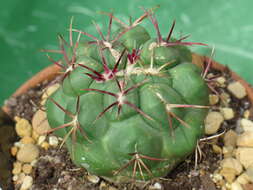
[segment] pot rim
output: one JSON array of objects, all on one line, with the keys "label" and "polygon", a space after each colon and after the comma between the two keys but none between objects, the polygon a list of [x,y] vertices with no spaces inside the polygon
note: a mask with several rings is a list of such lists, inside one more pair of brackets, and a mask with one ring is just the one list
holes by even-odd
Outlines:
[{"label": "pot rim", "polygon": [[[8,99],[12,97],[16,97],[25,93],[30,89],[36,86],[44,81],[49,80],[51,80],[57,76],[61,74],[61,72],[60,74],[61,68],[58,66],[53,64],[45,68],[39,72],[37,73],[21,85]],[[10,108],[6,105],[5,104],[2,108],[2,109],[6,114],[10,116]]]},{"label": "pot rim", "polygon": [[[46,80],[50,80],[54,78],[60,74],[61,69],[59,66],[55,65],[50,65],[39,72],[32,77],[21,85],[10,97],[16,97],[27,92],[30,89],[34,87],[40,83]],[[213,60],[209,57],[200,55],[193,53],[192,54],[192,63],[202,68],[203,70],[203,63],[211,60],[212,62],[211,68],[218,70],[223,71],[229,70],[231,77],[235,80],[239,82],[245,87],[249,99],[253,104],[253,87],[241,77],[233,71],[228,68],[230,67],[221,64]],[[4,112],[10,115],[10,110],[8,106],[4,105],[2,108]]]},{"label": "pot rim", "polygon": [[216,69],[214,70],[225,71],[229,71],[230,75],[231,73],[231,78],[235,80],[236,81],[240,82],[245,88],[247,95],[251,103],[253,103],[253,87],[240,76],[229,68],[227,65],[223,65],[213,60],[209,57],[208,56],[204,56],[192,53],[192,63],[198,65],[198,66],[203,68],[203,63],[206,62],[211,61],[212,63],[211,68]]}]

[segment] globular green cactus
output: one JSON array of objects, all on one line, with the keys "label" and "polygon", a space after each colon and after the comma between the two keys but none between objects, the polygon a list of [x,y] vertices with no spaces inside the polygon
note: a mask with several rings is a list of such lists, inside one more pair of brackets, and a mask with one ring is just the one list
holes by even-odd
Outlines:
[{"label": "globular green cactus", "polygon": [[[90,173],[112,179],[123,181],[129,179],[148,180],[154,177],[164,176],[189,155],[195,148],[197,141],[203,134],[203,121],[207,112],[208,95],[208,89],[201,75],[200,69],[191,62],[191,53],[185,46],[192,45],[204,45],[200,43],[184,42],[184,37],[178,40],[171,38],[175,22],[172,26],[168,36],[164,39],[159,30],[157,21],[152,11],[145,11],[144,15],[129,25],[124,23],[110,14],[109,26],[107,36],[103,35],[98,25],[95,25],[101,39],[82,31],[70,27],[70,36],[69,49],[65,51],[67,42],[60,37],[60,51],[65,59],[58,61],[52,61],[64,69],[62,85],[48,100],[46,106],[48,120],[52,129],[48,132],[54,132],[62,138],[71,154],[72,159],[75,164],[86,168]],[[147,17],[150,19],[157,33],[157,38],[151,38],[146,29],[139,24]],[[113,19],[121,26],[113,33],[111,28]],[[72,32],[78,32],[77,42],[72,42]],[[80,37],[84,35],[93,40],[81,42]]]}]

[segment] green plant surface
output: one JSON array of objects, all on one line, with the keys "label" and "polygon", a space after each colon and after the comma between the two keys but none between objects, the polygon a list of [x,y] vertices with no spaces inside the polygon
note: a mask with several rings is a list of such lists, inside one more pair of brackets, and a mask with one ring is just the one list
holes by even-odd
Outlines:
[{"label": "green plant surface", "polygon": [[[129,16],[135,17],[141,14],[140,5],[149,8],[154,6],[160,4],[158,19],[161,23],[161,31],[166,33],[174,18],[177,22],[175,30],[178,37],[182,31],[185,34],[191,34],[192,41],[200,41],[210,45],[210,49],[215,45],[215,53],[214,58],[221,63],[229,65],[236,72],[253,85],[253,81],[251,74],[253,68],[252,45],[253,41],[252,34],[252,13],[251,8],[253,4],[252,0],[246,0],[242,1],[238,0],[231,1],[223,0],[194,0],[196,1],[182,0],[177,1],[171,0],[149,0],[143,1],[139,0],[123,1],[119,3],[115,0],[109,0],[105,1],[97,0],[89,0],[85,1],[79,0],[71,1],[67,0],[55,1],[46,0],[42,1],[27,0],[25,1],[14,0],[10,1],[3,1],[0,8],[0,49],[1,55],[0,84],[1,88],[0,99],[1,104],[16,88],[33,75],[49,64],[46,58],[38,51],[43,48],[54,49],[57,43],[56,35],[58,32],[65,34],[71,17],[75,17],[74,26],[80,26],[87,31],[94,33],[94,29],[91,20],[98,20],[103,24],[106,18],[96,13],[99,11],[114,11],[116,16],[124,17],[127,20]],[[194,51],[204,54],[209,55],[211,51],[206,48],[197,47]],[[150,28],[148,23],[145,28]],[[153,30],[149,31],[154,34]]]},{"label": "green plant surface", "polygon": [[[209,92],[200,70],[196,65],[192,64],[191,53],[187,46],[200,45],[206,45],[201,43],[191,42],[172,38],[173,24],[168,36],[162,36],[158,27],[156,18],[151,10],[144,10],[143,15],[128,25],[111,16],[108,17],[108,32],[97,37],[78,29],[73,29],[71,23],[69,30],[69,43],[60,37],[60,50],[63,57],[57,64],[64,70],[62,85],[48,100],[46,106],[48,122],[53,129],[48,132],[54,132],[61,137],[66,144],[74,163],[87,169],[90,173],[117,181],[125,182],[130,179],[145,180],[164,176],[188,156],[195,148],[198,140],[203,134],[203,122],[207,112]],[[154,39],[145,28],[141,26],[141,21],[146,18],[150,20],[157,34]],[[95,25],[99,34],[100,32],[99,26]],[[112,27],[116,23],[121,26]],[[53,50],[44,50],[51,53]],[[79,35],[73,35],[73,31]],[[81,36],[86,39],[81,40]],[[112,26],[110,21],[114,22]]]}]

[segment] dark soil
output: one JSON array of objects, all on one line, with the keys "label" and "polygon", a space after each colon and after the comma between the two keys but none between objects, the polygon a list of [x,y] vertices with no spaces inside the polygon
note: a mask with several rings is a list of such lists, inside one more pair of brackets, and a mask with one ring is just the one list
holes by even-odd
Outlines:
[{"label": "dark soil", "polygon": [[1,109],[0,112],[0,160],[0,188],[4,189],[5,190],[11,190],[15,188],[12,184],[12,172],[11,174],[12,168],[12,164],[14,160],[9,151],[13,144],[17,139],[17,138],[14,127],[14,123]]},{"label": "dark soil", "polygon": [[64,147],[61,149],[50,149],[47,151],[41,149],[41,155],[38,163],[33,173],[33,178],[35,179],[35,183],[32,189],[35,190],[42,190],[55,189],[53,188],[60,189],[74,189],[78,190],[85,189],[90,189],[93,187],[85,182],[84,176],[87,175],[85,169],[81,168],[77,168],[71,161],[67,151]]},{"label": "dark soil", "polygon": [[[209,176],[218,166],[218,161],[220,160],[220,156],[218,156],[212,152],[209,144],[202,144],[201,148],[203,151],[204,157],[203,161],[199,165],[199,167],[195,172],[194,167],[194,156],[190,156],[186,161],[181,164],[171,173],[163,179],[157,179],[147,184],[135,184],[131,183],[125,184],[112,184],[102,179],[100,181],[97,185],[90,182],[84,177],[88,174],[84,169],[76,167],[71,161],[68,154],[67,150],[63,148],[59,150],[57,149],[50,149],[47,151],[42,151],[41,156],[37,165],[33,173],[33,176],[35,180],[35,183],[32,190],[45,190],[57,188],[58,189],[88,190],[92,189],[101,190],[100,184],[105,182],[109,186],[115,187],[120,190],[125,188],[130,189],[137,190],[144,189],[148,189],[151,184],[158,182],[163,185],[165,190],[192,190],[193,187],[197,190],[203,189],[204,190],[215,190],[217,189]],[[143,189],[142,186],[146,186]]]},{"label": "dark soil", "polygon": [[[222,155],[214,153],[212,147],[212,143],[214,143],[222,146],[222,140],[206,141],[199,144],[203,154],[203,159],[198,163],[196,171],[194,168],[195,160],[194,154],[189,156],[188,158],[163,179],[156,179],[145,184],[140,185],[139,183],[119,184],[113,184],[101,178],[98,184],[94,184],[88,181],[85,177],[88,173],[84,169],[76,167],[71,161],[67,151],[64,147],[62,149],[54,148],[56,149],[51,148],[47,151],[41,149],[40,158],[33,172],[34,184],[32,190],[47,190],[51,189],[64,190],[99,189],[103,189],[100,185],[106,183],[106,186],[110,186],[119,189],[130,189],[137,190],[148,189],[151,184],[158,182],[162,185],[164,190],[218,190],[211,178],[210,175],[218,168],[219,162],[222,158]],[[23,117],[31,121],[32,116],[39,106],[39,103],[42,90],[47,83],[41,85],[28,91],[28,93],[9,101],[8,105],[12,108],[12,115]],[[244,110],[249,109],[251,106],[248,99],[239,100],[233,97],[230,105],[233,109],[237,110],[235,119],[228,122],[225,122],[218,133],[236,127],[238,118],[242,117]],[[212,71],[214,74],[226,76],[227,81],[231,81],[229,73],[220,73],[216,71]],[[215,86],[215,88],[218,92],[227,91],[223,88]],[[214,110],[218,108],[213,107]]]},{"label": "dark soil", "polygon": [[11,97],[6,103],[10,109],[10,114],[12,117],[16,116],[27,119],[27,120],[31,121],[32,117],[37,110],[38,110],[39,106],[40,99],[43,92],[42,90],[46,85],[49,82],[45,82],[45,83],[40,84],[32,89],[28,90],[28,92],[27,93],[17,97]]},{"label": "dark soil", "polygon": [[28,90],[27,93],[21,95],[17,97],[12,97],[8,99],[5,103],[10,109],[10,115],[13,119],[16,116],[27,119],[27,120],[31,121],[34,114],[37,110],[41,108],[40,104],[42,93],[43,95],[43,89],[48,86],[60,81],[61,77],[57,77],[54,81],[44,81],[43,83],[39,84],[33,88]]}]

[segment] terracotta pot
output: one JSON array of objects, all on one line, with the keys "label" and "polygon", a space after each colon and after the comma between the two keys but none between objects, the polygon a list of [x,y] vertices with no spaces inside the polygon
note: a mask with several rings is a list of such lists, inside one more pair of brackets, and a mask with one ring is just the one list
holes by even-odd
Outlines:
[{"label": "terracotta pot", "polygon": [[[14,92],[11,97],[16,97],[24,93],[31,88],[35,87],[38,84],[46,80],[50,80],[59,75],[61,68],[55,65],[52,65],[44,69],[35,75]],[[251,85],[249,84],[234,72],[231,71],[231,75],[233,79],[240,82],[245,88],[247,92],[249,100],[253,103],[253,89]],[[197,54],[192,54],[192,63],[195,64],[203,69],[203,61],[207,62],[210,58],[205,56],[201,56]],[[212,60],[212,68],[217,69],[215,70],[225,71],[229,68],[216,62]],[[9,109],[6,105],[5,107],[4,105],[3,109],[9,116]]]}]

